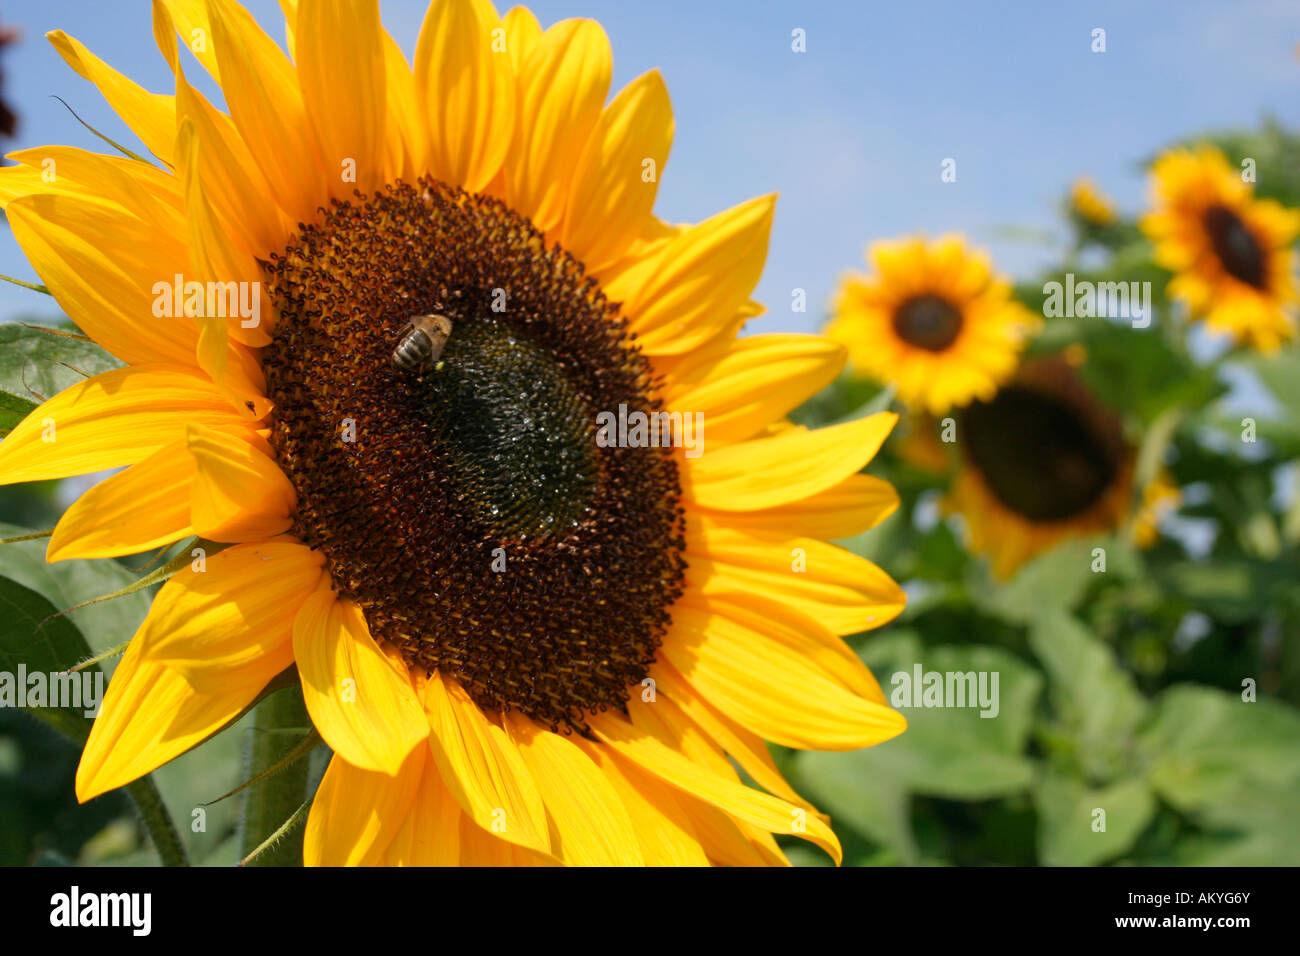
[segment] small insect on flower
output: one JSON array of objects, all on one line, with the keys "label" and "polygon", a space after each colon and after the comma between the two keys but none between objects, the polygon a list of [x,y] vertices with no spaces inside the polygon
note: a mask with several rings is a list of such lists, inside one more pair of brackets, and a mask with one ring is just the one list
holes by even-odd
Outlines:
[{"label": "small insect on flower", "polygon": [[422,375],[428,372],[439,359],[452,330],[451,320],[444,315],[431,314],[412,317],[404,328],[402,337],[392,356],[392,364],[397,370]]}]

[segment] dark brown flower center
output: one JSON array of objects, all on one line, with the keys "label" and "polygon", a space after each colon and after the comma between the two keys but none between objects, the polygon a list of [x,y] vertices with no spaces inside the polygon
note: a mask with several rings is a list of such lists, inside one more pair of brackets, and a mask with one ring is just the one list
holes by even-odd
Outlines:
[{"label": "dark brown flower center", "polygon": [[[664,449],[600,447],[595,439],[597,413],[621,405],[651,413],[660,407],[650,365],[631,341],[625,321],[573,258],[498,201],[424,180],[332,206],[319,226],[308,227],[267,267],[278,316],[273,341],[263,355],[272,413],[272,445],[299,494],[298,535],[325,554],[335,589],[360,604],[373,636],[398,648],[408,663],[455,677],[485,711],[516,710],[550,727],[585,729],[585,714],[626,704],[630,687],[646,677],[683,584],[683,517],[676,464]],[[439,360],[422,373],[394,368],[392,354],[411,315],[446,315],[453,327]]]},{"label": "dark brown flower center", "polygon": [[1035,389],[1014,385],[1002,388],[990,402],[973,402],[964,412],[962,426],[966,454],[996,498],[1013,511],[1033,521],[1062,521],[1082,514],[1103,497],[1117,477],[1119,465],[1112,443],[1071,404]]},{"label": "dark brown flower center", "polygon": [[916,347],[936,352],[944,351],[956,340],[962,328],[962,313],[946,299],[932,294],[925,294],[908,299],[896,308],[893,318],[894,331],[903,340]]},{"label": "dark brown flower center", "polygon": [[1212,205],[1204,212],[1204,224],[1216,256],[1227,273],[1240,281],[1258,289],[1265,289],[1266,261],[1265,253],[1254,235],[1236,213],[1222,205]]}]

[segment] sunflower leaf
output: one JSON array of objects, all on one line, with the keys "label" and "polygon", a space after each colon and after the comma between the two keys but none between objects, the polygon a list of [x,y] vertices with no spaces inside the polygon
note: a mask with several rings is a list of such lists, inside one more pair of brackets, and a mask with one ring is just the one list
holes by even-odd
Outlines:
[{"label": "sunflower leaf", "polygon": [[1035,789],[1034,800],[1038,813],[1038,840],[1040,863],[1051,866],[1089,866],[1116,858],[1131,848],[1156,813],[1156,801],[1148,785],[1140,779],[1124,780],[1103,788],[1092,789],[1077,778],[1049,775]]},{"label": "sunflower leaf", "polygon": [[[56,329],[48,329],[16,323],[0,324],[0,426],[4,426],[10,415],[21,413],[18,419],[3,429],[4,434],[34,408],[41,397],[49,398],[86,377],[120,367],[121,363],[93,342],[58,334]],[[21,407],[5,400],[6,395],[26,404]]]},{"label": "sunflower leaf", "polygon": [[[42,693],[43,704],[28,708],[31,715],[78,742],[83,742],[89,733],[91,719],[85,712],[98,706],[98,692],[103,690],[103,674],[96,669],[68,677],[65,682],[56,684],[54,676],[89,656],[91,651],[78,628],[68,619],[57,619],[46,627],[40,627],[40,622],[56,610],[45,597],[9,578],[0,576],[0,666],[16,684],[8,689],[17,695],[13,701],[6,700],[4,684],[0,681],[0,701],[6,706],[14,706],[27,699],[26,686],[20,687],[19,669],[49,686]],[[75,684],[75,692],[83,707],[47,706],[64,684],[71,690]],[[95,693],[89,698],[82,696],[87,687]]]},{"label": "sunflower leaf", "polygon": [[1048,674],[1050,694],[1061,730],[1072,743],[1074,756],[1085,777],[1100,781],[1115,780],[1136,758],[1135,730],[1146,714],[1147,706],[1132,677],[1118,663],[1113,652],[1074,617],[1059,609],[1037,621],[1030,629],[1029,642]]},{"label": "sunflower leaf", "polygon": [[0,437],[6,436],[20,422],[37,407],[36,403],[28,399],[0,390]]},{"label": "sunflower leaf", "polygon": [[[136,576],[121,563],[111,560],[70,560],[49,564],[45,561],[46,541],[39,538],[0,545],[0,573],[37,592],[53,605],[52,613],[90,599],[128,587],[136,582]],[[149,590],[138,590],[111,601],[94,603],[72,613],[70,617],[80,628],[92,652],[103,651],[133,635],[149,609],[151,598]],[[31,529],[0,523],[0,538],[21,538],[32,534]]]},{"label": "sunflower leaf", "polygon": [[[1184,813],[1215,815],[1215,822],[1226,823],[1245,795],[1300,789],[1300,750],[1294,742],[1300,737],[1300,713],[1273,700],[1243,700],[1241,696],[1213,688],[1178,684],[1162,693],[1155,706],[1153,719],[1140,736],[1140,745],[1151,783],[1162,797]],[[1249,824],[1249,816],[1235,822]]]},{"label": "sunflower leaf", "polygon": [[[911,822],[911,795],[968,801],[981,801],[1026,792],[1035,779],[1035,763],[1024,754],[1044,680],[1033,668],[1013,654],[994,646],[945,646],[922,649],[917,641],[905,638],[874,648],[868,662],[879,678],[888,700],[908,717],[909,727],[901,736],[867,749],[849,753],[801,752],[795,758],[798,775],[836,820],[894,851],[903,863],[919,863],[922,855]],[[993,674],[998,680],[992,706],[981,708],[976,699],[963,702],[945,699],[942,706],[926,706],[921,687],[913,688],[917,666],[924,674],[961,674],[985,675],[985,690],[993,691]],[[916,692],[904,694],[905,685]]]}]

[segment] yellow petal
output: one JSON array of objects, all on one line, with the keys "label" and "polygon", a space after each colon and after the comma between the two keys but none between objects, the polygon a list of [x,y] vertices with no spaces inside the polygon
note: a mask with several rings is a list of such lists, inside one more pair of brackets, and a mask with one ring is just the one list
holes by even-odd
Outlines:
[{"label": "yellow petal", "polygon": [[834,486],[862,468],[874,456],[897,420],[895,413],[883,412],[859,420],[810,431],[793,429],[773,437],[761,438],[716,449],[707,448],[700,458],[687,460],[686,481],[694,501],[701,506],[728,511],[753,511],[802,500]]},{"label": "yellow petal", "polygon": [[291,59],[297,60],[297,20],[299,4],[298,0],[279,0],[279,5],[286,22],[286,48]]},{"label": "yellow petal", "polygon": [[705,512],[712,518],[730,527],[758,536],[766,536],[780,540],[802,535],[824,539],[843,539],[859,534],[877,526],[898,509],[899,499],[896,489],[888,482],[870,475],[855,474],[835,485],[807,498],[770,508],[746,512],[722,511]]},{"label": "yellow petal", "polygon": [[[788,861],[768,832],[743,820],[733,818],[715,807],[698,799],[686,799],[686,812],[710,859],[727,866],[789,866]],[[641,701],[629,710],[633,723],[702,769],[737,785],[741,782],[738,772],[718,743],[707,735],[680,710],[673,696],[658,696],[651,706]],[[792,828],[799,826],[800,816],[792,808]],[[814,813],[823,823],[828,822],[826,817]]]},{"label": "yellow petal", "polygon": [[59,29],[46,34],[47,38],[67,63],[81,76],[95,85],[115,112],[140,139],[152,153],[165,162],[171,162],[175,131],[174,101],[172,97],[149,92],[110,67],[84,47],[81,43]]},{"label": "yellow petal", "polygon": [[190,519],[190,491],[194,476],[194,462],[185,449],[183,442],[178,441],[166,446],[129,468],[100,482],[86,492],[65,511],[55,528],[47,549],[46,560],[51,562],[73,558],[99,558],[134,554],[174,542],[194,534]]},{"label": "yellow petal", "polygon": [[673,111],[661,74],[655,69],[630,82],[604,110],[575,167],[559,241],[587,265],[589,272],[596,272],[620,259],[650,222],[660,177],[667,160],[674,133]]},{"label": "yellow petal", "polygon": [[459,856],[458,865],[462,867],[486,867],[493,868],[546,866],[555,865],[554,858],[512,843],[480,827],[467,815],[461,814],[459,822]]},{"label": "yellow petal", "polygon": [[23,193],[10,190],[4,201],[29,193],[65,193],[100,204],[113,203],[155,228],[179,233],[184,227],[183,204],[176,178],[148,164],[130,158],[103,155],[72,147],[58,146],[42,147],[12,152],[6,157],[25,166],[2,168],[8,174],[33,173],[34,180]]},{"label": "yellow petal", "polygon": [[475,193],[484,190],[496,176],[511,148],[516,124],[516,85],[503,25],[488,0],[437,0],[429,6],[416,47],[414,72],[417,110],[427,123],[428,167],[433,177]]},{"label": "yellow petal", "polygon": [[[675,788],[765,832],[791,834],[811,840],[839,860],[838,842],[829,827],[817,817],[808,817],[805,811],[773,796],[759,792],[713,772],[689,760],[645,728],[609,713],[601,713],[590,718],[590,725],[596,735],[620,756]],[[634,716],[650,706],[634,699],[629,702],[629,710]]]},{"label": "yellow petal", "polygon": [[424,742],[430,729],[405,669],[383,653],[372,638],[360,608],[351,601],[337,597],[332,591],[322,590],[308,598],[298,613],[293,630],[294,653],[302,681],[304,699],[313,722],[330,747],[356,767],[394,776],[411,750]]},{"label": "yellow petal", "polygon": [[[209,14],[208,0],[159,0],[169,15],[183,44],[195,57],[220,87],[222,81],[214,43],[212,26]],[[238,7],[233,11],[234,15],[252,19],[242,7]]]},{"label": "yellow petal", "polygon": [[560,735],[539,728],[529,719],[514,715],[504,719],[505,728],[517,746],[543,797],[551,823],[550,840],[553,854],[567,865],[596,866],[639,866],[643,863],[635,830],[616,789],[610,784],[596,764],[578,747]]},{"label": "yellow petal", "polygon": [[675,791],[652,777],[644,776],[634,782],[625,768],[604,749],[576,736],[573,742],[586,752],[595,763],[618,795],[630,819],[639,842],[642,856],[647,866],[708,866],[709,860],[691,827],[688,815]]},{"label": "yellow petal", "polygon": [[502,19],[502,24],[506,31],[508,50],[516,74],[522,75],[524,65],[542,36],[542,29],[535,15],[525,7],[517,6],[510,9]]},{"label": "yellow petal", "polygon": [[672,666],[660,661],[654,671],[658,692],[669,694],[678,711],[666,707],[659,715],[670,724],[675,720],[688,720],[723,749],[761,786],[772,794],[811,811],[816,812],[789,784],[780,773],[764,741],[759,736],[728,720],[713,708],[685,682]]},{"label": "yellow petal", "polygon": [[[887,702],[878,682],[855,651],[821,622],[786,601],[750,593],[743,596],[728,594],[704,599],[716,611],[758,631],[787,648],[790,652],[816,666],[854,693],[866,699],[883,705]],[[683,599],[698,602],[698,596],[691,594]]]},{"label": "yellow petal", "polygon": [[[135,364],[162,363],[193,366],[197,332],[193,322],[178,311],[159,308],[158,291],[171,286],[174,273],[184,272],[188,254],[178,239],[159,234],[156,225],[143,221],[116,204],[89,202],[66,194],[27,195],[9,202],[6,212],[15,237],[33,267],[70,318],[92,339],[124,362]],[[114,236],[113,243],[105,245],[104,236]]]},{"label": "yellow petal", "polygon": [[[216,214],[203,192],[199,174],[199,144],[195,128],[189,119],[181,120],[176,152],[182,171],[187,204],[192,279],[205,289],[201,305],[196,311],[186,299],[186,313],[198,324],[199,336],[196,356],[198,363],[244,417],[258,420],[269,411],[269,402],[264,398],[265,380],[259,363],[249,346],[263,346],[271,342],[260,317],[273,314],[267,298],[262,294],[257,265],[250,254],[237,251],[221,230]],[[243,318],[244,304],[250,306],[248,319]]]},{"label": "yellow petal", "polygon": [[429,867],[458,866],[461,858],[460,831],[464,814],[442,780],[431,753],[425,748],[415,748],[412,760],[417,753],[422,761],[423,771],[409,812],[384,853],[384,865]]},{"label": "yellow petal", "polygon": [[708,442],[723,445],[748,438],[794,409],[834,380],[843,367],[846,355],[844,348],[821,336],[779,334],[754,336],[736,341],[724,355],[698,364],[687,362],[674,370],[666,403],[669,409],[703,414]]},{"label": "yellow petal", "polygon": [[906,720],[894,710],[855,694],[815,664],[759,630],[723,614],[711,605],[697,607],[684,599],[673,608],[673,626],[660,653],[695,690],[747,728],[769,740],[794,748],[837,750],[857,749],[890,739],[905,730]]},{"label": "yellow petal", "polygon": [[343,200],[350,199],[355,189],[367,194],[380,190],[392,173],[383,163],[386,134],[387,103],[384,37],[377,0],[300,0],[296,20],[296,57],[303,100],[324,168],[331,195]]},{"label": "yellow petal", "polygon": [[211,35],[208,42],[215,47],[222,88],[231,117],[276,198],[293,223],[315,220],[317,209],[329,193],[325,173],[312,148],[311,132],[295,69],[280,48],[242,8],[225,0],[209,0]]},{"label": "yellow petal", "polygon": [[209,693],[198,693],[180,673],[145,657],[143,641],[133,640],[116,668],[81,757],[76,776],[76,795],[81,802],[131,782],[192,748],[236,719],[275,675],[264,670],[260,664],[230,671]]},{"label": "yellow petal", "polygon": [[[264,255],[284,248],[295,228],[282,213],[264,177],[229,117],[216,109],[178,71],[176,75],[178,123],[192,123],[197,144],[198,161],[195,170],[201,192],[221,226],[216,235],[225,237],[247,256]],[[263,301],[262,317],[269,329],[272,312]],[[260,279],[260,271],[254,268],[248,278]]]},{"label": "yellow petal", "polygon": [[299,609],[322,582],[323,555],[288,537],[270,541],[235,546],[210,555],[173,575],[161,589],[135,639],[145,645],[151,658],[181,673],[198,691],[215,692],[229,671],[258,664],[277,674],[293,662],[292,638],[294,621]]},{"label": "yellow petal", "polygon": [[193,527],[201,537],[223,542],[259,541],[287,531],[292,523],[290,516],[296,507],[296,491],[275,461],[246,437],[202,426],[190,426],[185,445],[197,464],[191,498]]},{"label": "yellow petal", "polygon": [[612,69],[612,53],[605,32],[596,21],[574,19],[560,22],[546,31],[531,53],[519,77],[519,123],[516,142],[505,164],[510,206],[527,217],[544,233],[557,227],[564,214],[569,178],[599,117],[608,91]]},{"label": "yellow petal", "polygon": [[313,799],[304,834],[303,861],[305,866],[357,866],[379,851],[385,851],[409,819],[419,811],[420,788],[427,758],[425,748],[416,747],[409,755],[395,777],[354,767],[337,755],[332,757]]},{"label": "yellow petal", "polygon": [[107,372],[75,384],[38,407],[0,443],[0,484],[65,477],[114,468],[144,460],[161,448],[182,439],[189,424],[200,424],[237,431],[245,426],[213,384],[184,369],[162,366],[132,366]]},{"label": "yellow petal", "polygon": [[426,167],[425,153],[427,136],[423,117],[417,111],[415,95],[413,71],[401,49],[385,30],[383,41],[384,45],[388,107],[387,137],[388,168],[393,176],[398,176],[412,183]]},{"label": "yellow petal", "polygon": [[907,598],[897,583],[873,563],[846,550],[813,538],[795,538],[782,541],[756,537],[704,519],[692,522],[693,535],[688,536],[688,561],[691,577],[706,595],[733,595],[742,600],[749,594],[774,594],[826,626],[834,634],[852,634],[883,625],[902,612]]},{"label": "yellow petal", "polygon": [[605,287],[606,294],[612,301],[620,301],[643,351],[651,355],[674,355],[693,350],[720,333],[754,289],[765,263],[776,197],[771,195],[753,199],[689,228],[670,240],[661,252],[615,278]]},{"label": "yellow petal", "polygon": [[532,775],[513,742],[507,738],[504,730],[486,718],[460,686],[450,683],[435,671],[426,684],[425,703],[431,731],[430,746],[444,783],[468,816],[483,829],[506,841],[545,853],[550,853],[545,804]]}]

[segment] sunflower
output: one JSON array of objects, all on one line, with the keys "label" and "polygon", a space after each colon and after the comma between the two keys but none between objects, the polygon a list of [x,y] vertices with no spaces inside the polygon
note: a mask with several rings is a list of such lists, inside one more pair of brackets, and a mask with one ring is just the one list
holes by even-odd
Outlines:
[{"label": "sunflower", "polygon": [[1140,548],[1149,549],[1158,542],[1161,532],[1160,525],[1164,518],[1176,510],[1183,501],[1182,492],[1170,473],[1163,470],[1142,489],[1141,500],[1133,520],[1132,530],[1134,543]]},{"label": "sunflower", "polygon": [[1006,579],[1026,561],[1071,536],[1104,533],[1120,528],[1129,516],[1134,479],[1135,451],[1125,438],[1120,419],[1091,393],[1071,363],[1059,356],[1029,360],[991,400],[971,403],[956,422],[962,462],[944,506],[964,516],[970,549],[988,555],[995,576]]},{"label": "sunflower", "polygon": [[1070,211],[1082,221],[1094,226],[1107,226],[1113,224],[1116,219],[1115,207],[1108,197],[1101,192],[1089,178],[1079,178],[1072,184],[1070,194]]},{"label": "sunflower", "polygon": [[896,385],[900,398],[915,409],[937,415],[978,398],[991,398],[998,385],[1012,374],[1026,337],[1038,324],[1036,317],[1011,297],[1010,283],[992,273],[986,255],[967,249],[961,237],[947,236],[930,243],[920,238],[872,243],[867,253],[877,272],[873,276],[851,274],[843,280],[826,334],[847,347],[852,367],[859,374]]},{"label": "sunflower", "polygon": [[[117,667],[76,773],[81,801],[136,779],[228,725],[272,682],[290,674],[332,756],[309,813],[303,854],[308,864],[785,864],[774,835],[795,835],[840,856],[834,832],[779,774],[764,744],[850,750],[894,737],[906,724],[841,636],[884,624],[903,608],[903,592],[875,565],[823,541],[872,528],[898,506],[891,485],[861,473],[896,421],[888,412],[813,432],[787,423],[785,414],[839,374],[844,350],[817,336],[738,336],[766,255],[774,198],[756,199],[694,225],[668,226],[651,212],[674,126],[660,73],[644,73],[606,103],[612,59],[605,33],[593,20],[565,20],[546,29],[523,7],[500,16],[486,0],[437,0],[426,14],[411,67],[381,24],[376,2],[288,1],[288,57],[243,9],[228,0],[158,0],[153,34],[176,79],[175,96],[146,92],[59,31],[49,37],[68,63],[95,86],[164,166],[58,146],[17,153],[0,175],[0,194],[24,252],[70,318],[127,366],[86,380],[44,403],[0,445],[0,481],[50,479],[125,466],[69,507],[49,541],[49,560],[127,555],[197,536],[216,552],[167,581]],[[707,450],[695,441],[601,443],[594,422],[614,413],[707,424]],[[178,54],[177,33],[224,92],[228,116],[193,89]],[[57,182],[42,179],[43,158],[57,158]],[[238,319],[211,299],[239,297]],[[421,328],[450,328],[441,344]]]},{"label": "sunflower", "polygon": [[1152,167],[1153,210],[1140,221],[1141,228],[1155,244],[1155,261],[1175,273],[1168,289],[1170,296],[1185,303],[1194,317],[1202,317],[1211,330],[1229,335],[1239,344],[1270,352],[1295,335],[1295,321],[1291,311],[1297,298],[1293,277],[1292,243],[1300,232],[1300,211],[1288,209],[1273,200],[1255,199],[1251,187],[1218,150],[1205,145],[1196,150],[1176,149],[1160,157]]}]

